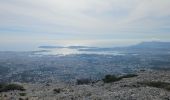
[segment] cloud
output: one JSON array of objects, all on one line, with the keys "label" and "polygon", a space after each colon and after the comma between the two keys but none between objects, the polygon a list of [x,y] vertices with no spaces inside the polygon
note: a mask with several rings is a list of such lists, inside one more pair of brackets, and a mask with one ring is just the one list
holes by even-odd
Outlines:
[{"label": "cloud", "polygon": [[[60,38],[64,38],[69,36],[72,38],[76,37],[77,38],[84,38],[88,39],[90,36],[95,37],[101,39],[101,38],[106,39],[109,37],[114,38],[118,38],[125,37],[130,38],[135,36],[137,38],[147,38],[147,35],[150,39],[150,35],[159,39],[160,33],[166,37],[169,32],[170,26],[170,10],[168,10],[170,6],[170,0],[14,0],[5,0],[0,2],[0,34],[9,33],[13,34],[19,32],[17,33],[29,34],[27,33],[36,34],[44,33],[49,34],[57,34]],[[48,36],[47,34],[43,36]]]}]

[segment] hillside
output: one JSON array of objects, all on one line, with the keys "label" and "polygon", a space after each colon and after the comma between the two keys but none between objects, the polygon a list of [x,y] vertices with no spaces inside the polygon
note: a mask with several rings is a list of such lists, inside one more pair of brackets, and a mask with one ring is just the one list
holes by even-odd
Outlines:
[{"label": "hillside", "polygon": [[170,42],[160,42],[154,41],[152,42],[142,42],[136,45],[132,46],[129,47],[134,48],[138,48],[141,49],[139,48],[152,49],[165,49],[169,48],[170,50]]},{"label": "hillside", "polygon": [[82,85],[78,85],[62,83],[58,83],[38,84],[21,84],[25,87],[26,91],[25,92],[21,91],[13,91],[1,93],[1,98],[3,98],[3,100],[15,100],[13,99],[20,100],[169,100],[170,98],[170,72],[168,71],[140,71],[142,72],[138,72],[138,76],[136,77],[128,78],[124,78],[121,80],[116,82],[108,83],[104,83],[101,81],[92,84]]}]

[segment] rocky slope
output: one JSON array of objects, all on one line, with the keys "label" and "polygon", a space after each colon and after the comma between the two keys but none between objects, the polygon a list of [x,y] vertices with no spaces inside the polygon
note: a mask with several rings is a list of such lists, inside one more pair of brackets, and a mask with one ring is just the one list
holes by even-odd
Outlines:
[{"label": "rocky slope", "polygon": [[161,82],[170,83],[170,71],[145,71],[143,72],[138,72],[138,76],[137,77],[129,78],[124,78],[121,80],[116,82],[110,83],[104,83],[101,81],[97,82],[93,84],[83,85],[74,85],[63,83],[37,84],[33,84],[23,83],[21,84],[25,87],[26,91],[13,91],[5,92],[1,93],[0,100],[170,100],[170,89],[170,85],[165,88],[164,87],[154,86],[143,84],[140,83],[159,82]]}]

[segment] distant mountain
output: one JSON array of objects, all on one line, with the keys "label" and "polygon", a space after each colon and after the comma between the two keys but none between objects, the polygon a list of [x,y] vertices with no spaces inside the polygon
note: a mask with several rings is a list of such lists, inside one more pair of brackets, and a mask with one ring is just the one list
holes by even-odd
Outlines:
[{"label": "distant mountain", "polygon": [[102,51],[111,51],[124,50],[122,51],[126,50],[131,51],[136,50],[140,51],[138,50],[146,50],[144,51],[151,50],[149,51],[154,50],[170,50],[170,42],[162,42],[154,41],[152,42],[143,42],[136,45],[134,45],[126,47],[116,47],[104,48],[96,47],[80,46],[70,46],[66,47],[58,46],[40,46],[39,48],[49,49],[60,48],[65,48],[74,49],[78,49],[80,51],[99,51],[97,52]]},{"label": "distant mountain", "polygon": [[137,48],[135,49],[139,48],[140,50],[140,48],[151,49],[165,49],[170,48],[170,42],[159,42],[155,41],[153,42],[143,42],[133,46],[130,46],[130,48]]},{"label": "distant mountain", "polygon": [[127,52],[132,51],[152,51],[159,50],[160,51],[167,50],[165,51],[170,50],[170,42],[141,42],[143,43],[139,43],[139,44],[126,47],[117,47],[103,48],[80,48],[79,51],[129,51]]},{"label": "distant mountain", "polygon": [[74,49],[78,49],[91,48],[96,48],[94,47],[82,46],[66,46],[68,47],[60,46],[39,46],[39,48],[49,49],[60,48],[65,48]]},{"label": "distant mountain", "polygon": [[61,46],[39,46],[39,48],[49,49],[60,48],[65,48]]},{"label": "distant mountain", "polygon": [[86,48],[90,48],[87,46],[69,46],[67,48],[73,49]]}]

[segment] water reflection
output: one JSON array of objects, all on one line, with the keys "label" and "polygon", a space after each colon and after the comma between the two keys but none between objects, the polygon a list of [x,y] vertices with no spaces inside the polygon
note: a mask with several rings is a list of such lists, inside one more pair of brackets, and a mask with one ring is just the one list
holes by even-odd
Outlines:
[{"label": "water reflection", "polygon": [[84,50],[84,51],[77,49],[79,48],[73,48],[75,49],[71,48],[65,48],[67,47],[63,48],[56,48],[50,49],[46,50],[48,49],[42,49],[44,50],[41,49],[35,52],[34,51],[34,55],[61,55],[66,56],[64,55],[78,54],[98,54],[101,55],[99,54],[108,55],[126,55],[124,53],[117,51],[88,51]]}]

